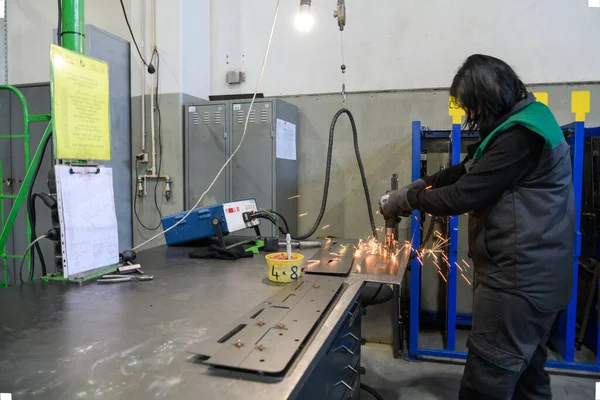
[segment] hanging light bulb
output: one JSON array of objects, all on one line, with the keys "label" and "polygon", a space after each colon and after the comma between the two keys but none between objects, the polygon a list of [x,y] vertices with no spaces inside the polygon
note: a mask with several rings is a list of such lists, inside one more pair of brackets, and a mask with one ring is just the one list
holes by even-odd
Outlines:
[{"label": "hanging light bulb", "polygon": [[314,24],[314,19],[312,15],[311,8],[311,0],[301,0],[299,13],[295,16],[295,25],[297,30],[301,32],[309,32]]}]

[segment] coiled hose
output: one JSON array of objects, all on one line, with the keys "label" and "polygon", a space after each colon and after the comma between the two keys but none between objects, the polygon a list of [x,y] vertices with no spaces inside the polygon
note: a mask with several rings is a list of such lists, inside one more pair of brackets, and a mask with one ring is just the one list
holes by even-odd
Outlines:
[{"label": "coiled hose", "polygon": [[352,129],[355,153],[361,177],[364,192],[367,204],[369,218],[372,231],[373,237],[377,239],[377,234],[368,187],[359,148],[358,139],[358,134],[354,118],[350,110],[343,108],[336,112],[332,120],[330,128],[324,184],[321,207],[319,214],[312,228],[305,234],[293,237],[294,240],[305,240],[312,236],[318,228],[324,215],[326,209],[330,179],[331,166],[333,145],[335,129],[338,119],[342,114],[346,114],[349,118]]}]

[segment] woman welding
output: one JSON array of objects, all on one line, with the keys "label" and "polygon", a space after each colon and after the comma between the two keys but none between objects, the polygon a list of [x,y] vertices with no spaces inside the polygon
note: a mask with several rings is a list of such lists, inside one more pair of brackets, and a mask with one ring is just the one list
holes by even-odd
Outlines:
[{"label": "woman welding", "polygon": [[474,264],[475,278],[472,329],[467,341],[468,355],[461,383],[459,399],[551,399],[550,377],[544,369],[547,356],[546,344],[559,311],[568,305],[572,293],[575,209],[569,148],[558,124],[548,107],[536,101],[510,66],[498,58],[476,54],[466,60],[454,78],[450,91],[466,114],[466,127],[470,132],[479,131],[480,141],[468,148],[468,155],[461,163],[416,181],[390,194],[381,210],[387,215],[400,214],[418,210],[437,216],[448,216],[469,213],[469,252]]}]

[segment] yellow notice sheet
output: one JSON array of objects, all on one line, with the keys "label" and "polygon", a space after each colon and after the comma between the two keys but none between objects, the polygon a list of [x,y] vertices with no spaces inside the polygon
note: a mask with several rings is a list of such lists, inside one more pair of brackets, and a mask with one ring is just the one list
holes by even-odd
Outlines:
[{"label": "yellow notice sheet", "polygon": [[110,160],[111,156],[110,136],[109,83],[107,63],[81,55],[52,44],[50,53],[52,78],[52,105],[56,158],[61,159],[94,160]]}]

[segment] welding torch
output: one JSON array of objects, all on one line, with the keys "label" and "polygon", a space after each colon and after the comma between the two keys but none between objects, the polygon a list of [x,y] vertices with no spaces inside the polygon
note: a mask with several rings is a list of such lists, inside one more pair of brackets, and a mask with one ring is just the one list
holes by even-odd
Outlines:
[{"label": "welding torch", "polygon": [[[380,201],[380,206],[381,208],[380,213],[383,215],[385,223],[385,246],[389,249],[393,248],[397,235],[398,227],[399,222],[400,224],[401,219],[399,215],[394,213],[389,215],[383,212],[383,206],[385,202],[389,201],[389,195],[383,195]],[[391,186],[390,191],[398,190],[398,174],[393,174],[391,178]]]}]

